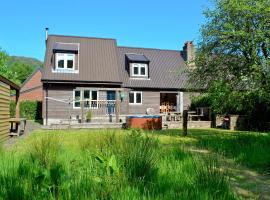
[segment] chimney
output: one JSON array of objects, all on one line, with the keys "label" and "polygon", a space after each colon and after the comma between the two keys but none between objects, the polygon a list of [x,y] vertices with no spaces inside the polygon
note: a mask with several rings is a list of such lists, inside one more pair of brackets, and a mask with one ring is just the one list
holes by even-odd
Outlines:
[{"label": "chimney", "polygon": [[195,67],[195,62],[194,64],[195,56],[195,45],[194,47],[193,41],[187,41],[184,46],[183,49],[182,54],[183,58],[187,63],[187,65],[191,67]]},{"label": "chimney", "polygon": [[46,42],[48,38],[48,34],[49,28],[45,28],[45,42]]}]

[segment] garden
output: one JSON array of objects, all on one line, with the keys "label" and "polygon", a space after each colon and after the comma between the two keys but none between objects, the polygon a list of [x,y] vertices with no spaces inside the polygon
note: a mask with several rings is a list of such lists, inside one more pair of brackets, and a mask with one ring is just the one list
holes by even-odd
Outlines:
[{"label": "garden", "polygon": [[[270,194],[267,181],[255,182],[261,178],[267,178],[270,172],[270,135],[266,133],[235,132],[223,131],[215,129],[203,130],[189,130],[188,136],[183,137],[180,130],[149,131],[133,130],[107,130],[37,130],[27,137],[19,140],[9,148],[2,148],[0,155],[0,186],[0,199],[50,199],[239,199],[243,197],[254,198],[263,198]],[[246,171],[255,173],[256,177],[245,176]],[[251,186],[249,183],[259,183]]]}]

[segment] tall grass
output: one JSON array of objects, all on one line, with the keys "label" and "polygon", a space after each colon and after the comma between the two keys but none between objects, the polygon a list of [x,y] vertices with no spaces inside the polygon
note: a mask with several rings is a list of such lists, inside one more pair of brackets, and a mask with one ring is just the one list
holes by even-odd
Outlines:
[{"label": "tall grass", "polygon": [[206,148],[210,149],[227,157],[232,158],[237,162],[258,170],[261,172],[266,172],[270,173],[270,135],[260,134],[256,134],[241,133],[237,134],[231,135],[226,135],[222,137],[218,135],[210,135],[202,137],[198,140],[198,146],[202,148]]},{"label": "tall grass", "polygon": [[197,156],[191,154],[178,144],[173,145],[169,147],[161,144],[157,138],[150,137],[146,134],[139,131],[134,130],[124,135],[120,135],[113,131],[101,131],[94,136],[90,134],[79,141],[79,148],[71,149],[67,146],[62,145],[65,137],[59,137],[53,134],[41,135],[32,143],[24,153],[12,152],[2,152],[0,162],[0,199],[119,199],[213,199],[236,199],[229,186],[226,173],[219,168],[218,163],[211,158],[207,159],[203,159]]}]

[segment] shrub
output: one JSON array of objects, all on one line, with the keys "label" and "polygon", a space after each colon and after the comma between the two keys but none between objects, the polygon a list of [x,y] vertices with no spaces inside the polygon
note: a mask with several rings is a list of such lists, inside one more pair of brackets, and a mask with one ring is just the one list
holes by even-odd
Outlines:
[{"label": "shrub", "polygon": [[92,119],[92,112],[93,111],[89,110],[86,115],[86,118],[89,123]]},{"label": "shrub", "polygon": [[[36,101],[24,101],[20,102],[20,116],[29,120],[38,120],[42,119],[42,102]],[[10,115],[11,117],[15,117],[15,114],[16,106],[14,101],[11,101],[10,104]]]}]

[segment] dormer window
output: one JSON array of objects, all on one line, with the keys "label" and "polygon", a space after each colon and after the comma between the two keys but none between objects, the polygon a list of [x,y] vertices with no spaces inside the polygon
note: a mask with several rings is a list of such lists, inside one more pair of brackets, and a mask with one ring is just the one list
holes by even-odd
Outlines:
[{"label": "dormer window", "polygon": [[79,73],[79,44],[77,43],[67,43],[55,42],[53,48],[52,65],[52,72],[55,73]]},{"label": "dormer window", "polygon": [[150,78],[149,73],[149,68],[150,60],[143,54],[127,53],[129,54],[125,54],[126,60],[126,68],[129,73],[131,79],[132,78],[137,79],[137,78],[142,79],[148,79]]},{"label": "dormer window", "polygon": [[141,77],[148,77],[148,65],[143,63],[131,63],[131,76],[135,76],[136,78],[136,76]]},{"label": "dormer window", "polygon": [[56,53],[56,69],[60,69],[61,71],[61,69],[74,70],[75,62],[75,54],[65,53]]}]

